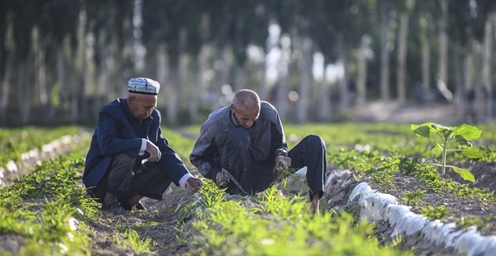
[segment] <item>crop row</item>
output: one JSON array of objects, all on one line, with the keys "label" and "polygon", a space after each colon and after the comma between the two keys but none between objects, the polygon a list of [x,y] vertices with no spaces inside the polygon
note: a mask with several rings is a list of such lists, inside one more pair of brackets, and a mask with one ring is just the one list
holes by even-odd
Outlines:
[{"label": "crop row", "polygon": [[[248,198],[228,197],[209,183],[187,203],[182,205],[182,213],[191,217],[175,223],[156,223],[163,218],[163,214],[155,212],[146,218],[134,211],[128,214],[138,220],[133,223],[116,221],[101,213],[97,204],[87,197],[80,181],[88,141],[76,147],[71,154],[52,160],[46,160],[29,175],[24,176],[12,186],[0,190],[0,197],[6,199],[0,202],[0,235],[22,237],[23,245],[20,254],[91,254],[105,244],[111,243],[113,248],[126,248],[134,253],[167,252],[170,248],[163,249],[160,245],[174,242],[153,240],[151,228],[171,225],[177,234],[177,242],[187,247],[190,254],[272,254],[283,252],[290,254],[402,255],[396,249],[380,246],[373,234],[371,225],[359,222],[346,212],[333,213],[329,211],[310,219],[306,210],[306,199],[300,194],[279,195],[275,188]],[[289,125],[285,127],[290,147],[305,135],[312,133],[321,135],[328,144],[328,162],[339,168],[353,168],[385,182],[392,171],[404,167],[422,170],[425,166],[407,159],[418,157],[436,156],[435,152],[428,151],[429,143],[415,136],[408,125],[369,124],[310,124],[305,126]],[[164,134],[182,159],[189,165],[189,154],[195,141],[173,131],[165,129]],[[479,147],[484,154],[482,161],[494,161],[496,157],[496,135],[485,132],[481,138]],[[100,241],[92,241],[101,231],[98,226],[112,226]],[[182,131],[196,135],[200,126],[189,126]],[[461,155],[454,153],[449,156],[450,161],[464,159]],[[426,176],[419,176],[428,184],[436,182]],[[492,131],[494,127],[480,127],[484,131]],[[3,149],[5,142],[3,138],[0,145]],[[24,140],[17,140],[21,146]],[[46,138],[50,132],[46,131]],[[193,233],[187,237],[182,236]]]}]

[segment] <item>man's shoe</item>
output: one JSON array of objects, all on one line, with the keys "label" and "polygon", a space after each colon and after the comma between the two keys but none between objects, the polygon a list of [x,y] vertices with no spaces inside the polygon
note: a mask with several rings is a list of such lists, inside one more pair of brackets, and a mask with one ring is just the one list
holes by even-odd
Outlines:
[{"label": "man's shoe", "polygon": [[102,203],[102,211],[108,211],[113,213],[114,214],[123,214],[126,210],[117,202],[113,202],[109,204]]},{"label": "man's shoe", "polygon": [[127,201],[122,201],[121,204],[123,208],[124,209],[129,211],[130,210],[134,207],[135,208],[138,210],[147,210],[147,208],[140,202],[138,202],[138,204],[134,206],[130,205]]},{"label": "man's shoe", "polygon": [[141,210],[145,210],[146,212],[147,208],[140,202],[138,202],[138,203],[135,207],[137,208],[135,209]]}]

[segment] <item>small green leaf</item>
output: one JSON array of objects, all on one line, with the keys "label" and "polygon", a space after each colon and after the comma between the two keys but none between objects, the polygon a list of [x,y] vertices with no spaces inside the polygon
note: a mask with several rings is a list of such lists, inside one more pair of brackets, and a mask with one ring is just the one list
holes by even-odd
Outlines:
[{"label": "small green leaf", "polygon": [[459,143],[461,145],[469,147],[472,147],[472,144],[462,136],[460,135],[456,135],[455,138],[457,143]]},{"label": "small green leaf", "polygon": [[416,125],[412,125],[411,128],[415,134],[419,136],[420,137],[424,137],[429,138],[430,132],[430,128],[428,126],[422,125],[420,126]]},{"label": "small green leaf", "polygon": [[459,135],[466,139],[467,140],[473,140],[478,139],[481,135],[482,134],[482,130],[474,126],[469,125],[465,124],[461,124],[463,125],[454,128],[454,135]]},{"label": "small green leaf", "polygon": [[448,166],[450,167],[457,173],[465,180],[472,181],[470,182],[475,182],[475,178],[471,172],[468,169],[456,167],[454,166]]},{"label": "small green leaf", "polygon": [[476,159],[483,158],[484,156],[483,154],[476,149],[472,147],[468,148],[463,151],[463,155],[467,157],[472,159]]},{"label": "small green leaf", "polygon": [[451,128],[451,127],[433,123],[431,126],[431,131],[432,131],[443,136],[445,138],[450,138],[453,131]]}]

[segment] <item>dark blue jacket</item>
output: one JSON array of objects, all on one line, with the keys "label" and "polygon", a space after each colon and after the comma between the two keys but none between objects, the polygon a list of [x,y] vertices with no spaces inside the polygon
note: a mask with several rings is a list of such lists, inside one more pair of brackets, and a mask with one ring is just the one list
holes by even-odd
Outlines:
[{"label": "dark blue jacket", "polygon": [[[134,117],[126,106],[126,99],[118,99],[101,108],[99,115],[99,121],[93,135],[89,151],[87,155],[83,177],[84,184],[89,188],[97,186],[104,176],[111,162],[113,156],[124,153],[134,158],[138,158],[138,154],[140,150],[142,142],[142,138],[146,138],[156,145],[162,153],[160,161],[155,163],[147,162],[148,168],[152,165],[158,164],[161,169],[176,185],[179,185],[179,181],[185,174],[189,172],[177,154],[169,147],[166,139],[162,137],[160,125],[161,123],[161,116],[159,111],[155,109],[150,117],[142,121]],[[149,156],[146,152],[144,157]]]}]

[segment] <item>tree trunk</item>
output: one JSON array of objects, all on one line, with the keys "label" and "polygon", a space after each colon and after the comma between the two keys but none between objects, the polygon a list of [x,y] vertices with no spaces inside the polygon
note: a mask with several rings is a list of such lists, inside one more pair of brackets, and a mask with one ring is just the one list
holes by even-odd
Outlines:
[{"label": "tree trunk", "polygon": [[364,37],[362,37],[361,43],[358,54],[358,72],[357,87],[357,91],[356,102],[357,106],[361,106],[366,103],[366,94],[367,94],[366,90],[367,68],[367,63],[366,52],[368,49],[368,39]]},{"label": "tree trunk", "polygon": [[258,64],[256,65],[260,67],[258,70],[259,70],[258,74],[259,78],[259,83],[258,92],[260,99],[264,100],[268,100],[268,92],[269,94],[266,77],[267,63],[266,58],[266,54],[263,55],[263,60]]},{"label": "tree trunk", "polygon": [[78,79],[79,75],[77,71],[76,61],[78,60],[77,48],[71,45],[70,47],[71,49],[71,59],[75,61],[70,62],[71,72],[70,80],[71,86],[71,97],[70,101],[71,107],[71,120],[73,124],[75,124],[79,122],[79,112],[80,114],[79,105],[80,101],[79,103],[80,96],[79,98],[80,88],[79,90],[80,84],[78,83]]},{"label": "tree trunk", "polygon": [[485,108],[486,115],[484,116],[487,118],[492,118],[494,115],[494,108],[495,108],[493,100],[493,96],[492,81],[491,66],[492,54],[491,48],[492,50],[492,26],[491,22],[493,19],[493,15],[491,14],[486,18],[485,24],[483,50],[482,59],[483,57],[482,70],[482,85],[484,89],[484,94],[487,100]]},{"label": "tree trunk", "polygon": [[167,118],[168,124],[172,126],[176,125],[177,120],[178,106],[179,106],[178,102],[179,100],[177,90],[177,86],[179,78],[178,77],[179,72],[177,67],[170,65],[169,71],[170,77],[164,90],[166,97],[163,97],[166,102],[167,106]]},{"label": "tree trunk", "polygon": [[231,52],[228,45],[224,45],[221,49],[218,49],[220,55],[218,60],[217,60],[220,65],[218,65],[216,73],[218,83],[216,88],[212,88],[212,92],[213,97],[211,99],[212,106],[212,110],[215,110],[222,106],[221,102],[223,96],[222,89],[223,86],[229,84],[230,66],[231,65],[230,56]]},{"label": "tree trunk", "polygon": [[[167,55],[166,46],[164,42],[160,42],[157,47],[156,54],[155,52],[154,56],[156,59],[156,65],[157,69],[156,74],[156,80],[160,83],[162,87],[159,93],[160,93],[160,95],[158,99],[157,106],[166,106],[167,101],[168,101],[170,96],[165,93],[166,89],[165,89],[171,81],[170,82],[167,78],[168,70],[168,60]],[[164,93],[162,93],[162,89]]]},{"label": "tree trunk", "polygon": [[62,41],[61,45],[58,46],[57,51],[57,76],[59,85],[58,89],[58,93],[60,98],[60,103],[58,107],[61,111],[62,114],[65,114],[65,105],[68,101],[68,92],[67,94],[68,89],[70,89],[66,81],[66,63],[64,55],[64,47],[65,45]]},{"label": "tree trunk", "polygon": [[9,101],[10,85],[10,76],[11,72],[10,69],[6,68],[5,71],[4,75],[0,81],[1,88],[0,105],[0,115],[1,123],[2,125],[6,125],[7,119],[7,109]]},{"label": "tree trunk", "polygon": [[[88,62],[87,57],[88,59],[87,44],[87,38],[83,30],[81,25],[79,33],[79,46],[81,66],[80,70],[79,81],[80,84],[79,91],[80,113],[79,114],[81,118],[84,122],[89,121],[85,118],[87,118],[87,111],[83,111],[88,108],[87,99],[87,92],[89,81],[90,74],[89,73]],[[80,23],[83,24],[85,23]]]},{"label": "tree trunk", "polygon": [[431,81],[430,66],[430,61],[431,49],[429,41],[429,34],[428,29],[431,22],[430,16],[427,14],[425,20],[428,22],[423,26],[421,38],[422,46],[422,92],[423,100],[426,100],[428,102],[432,101],[433,99],[430,82]]},{"label": "tree trunk", "polygon": [[339,59],[341,60],[343,67],[344,73],[343,78],[339,81],[340,101],[340,110],[338,111],[342,112],[347,110],[351,104],[350,103],[351,97],[350,99],[349,88],[349,81],[348,58],[348,49],[345,45],[342,36],[340,39],[340,43],[338,44],[339,50]]},{"label": "tree trunk", "polygon": [[35,83],[38,99],[39,105],[42,110],[44,117],[47,118],[48,114],[46,110],[48,99],[46,71],[45,56],[45,51],[39,36],[36,41],[35,58]]},{"label": "tree trunk", "polygon": [[397,81],[398,99],[399,103],[404,103],[406,100],[406,76],[405,78],[406,70],[406,53],[408,33],[409,14],[407,12],[403,12],[400,16],[399,33],[398,43],[397,68],[396,73],[397,71]]},{"label": "tree trunk", "polygon": [[245,68],[245,66],[244,64],[236,63],[235,69],[234,72],[234,83],[233,87],[232,87],[234,91],[237,91],[241,89],[246,88]]},{"label": "tree trunk", "polygon": [[439,51],[440,53],[438,65],[438,69],[439,79],[448,85],[447,76],[448,47],[447,25],[448,19],[448,0],[441,0],[441,10],[442,12],[441,17],[439,20]]},{"label": "tree trunk", "polygon": [[[107,103],[110,99],[107,93],[110,88],[112,88],[109,79],[109,70],[107,65],[107,61],[109,53],[109,48],[107,44],[101,42],[101,51],[99,60],[100,62],[100,68],[98,71],[98,82],[96,88],[96,98],[99,99],[95,101],[96,103],[94,106],[94,113],[98,113],[100,108]],[[102,31],[101,39],[106,38]]]},{"label": "tree trunk", "polygon": [[194,59],[193,68],[193,75],[192,73],[193,81],[193,92],[191,95],[191,99],[189,105],[190,121],[194,123],[198,121],[199,115],[199,103],[201,100],[200,96],[206,91],[206,85],[204,77],[205,70],[207,69],[207,58],[208,50],[207,46],[202,46],[198,58]]},{"label": "tree trunk", "polygon": [[21,124],[24,125],[28,124],[30,115],[31,107],[31,99],[30,76],[29,72],[30,68],[29,65],[31,57],[29,55],[28,58],[19,64],[17,82],[18,92],[17,92],[19,107]]},{"label": "tree trunk", "polygon": [[281,38],[281,55],[279,60],[278,69],[278,81],[275,86],[277,86],[276,90],[277,92],[276,99],[276,104],[281,120],[286,120],[287,112],[287,107],[288,87],[289,89],[288,81],[289,65],[291,57],[291,47],[289,38],[285,37],[286,38]]},{"label": "tree trunk", "polygon": [[[453,55],[455,70],[455,91],[460,93],[455,94],[454,102],[457,109],[457,115],[459,119],[461,119],[465,117],[467,109],[466,108],[466,97],[463,97],[461,93],[462,92],[464,87],[463,84],[462,70],[463,68],[462,62],[460,58],[462,51],[460,46],[456,46],[454,52],[453,50]],[[439,73],[437,76],[436,74],[436,79],[440,79]]]},{"label": "tree trunk", "polygon": [[389,19],[386,7],[383,7],[383,9],[381,12],[381,47],[380,70],[380,90],[381,100],[385,102],[389,101],[389,51],[388,47],[389,43]]},{"label": "tree trunk", "polygon": [[[468,92],[475,89],[472,83],[472,54],[471,47],[467,46],[464,51],[463,70],[463,87],[461,91],[456,90],[455,94],[460,98],[463,99],[462,102],[466,103],[467,97],[467,92]],[[461,106],[459,107],[463,107],[465,106]]]},{"label": "tree trunk", "polygon": [[[183,27],[179,33],[179,48],[177,70],[177,78],[176,89],[178,101],[176,101],[177,106],[175,107],[178,112],[181,109],[186,107],[187,98],[185,96],[185,87],[190,86],[184,82],[184,73],[187,65],[186,54],[187,36],[187,32]],[[175,114],[177,117],[177,113]]]},{"label": "tree trunk", "polygon": [[320,82],[320,104],[318,104],[318,117],[319,121],[327,121],[331,119],[330,117],[331,112],[330,93],[330,84],[327,78],[326,72],[326,68],[327,62],[326,64],[325,58],[322,63],[323,74],[322,75],[322,79]]},{"label": "tree trunk", "polygon": [[173,68],[169,69],[169,59],[167,53],[167,48],[164,42],[160,42],[157,48],[157,52],[156,56],[157,60],[157,80],[161,85],[158,101],[161,103],[160,106],[165,106],[167,110],[167,122],[171,125],[175,124],[176,120],[177,106],[177,96],[176,92],[175,87],[176,82],[175,77],[177,74]]},{"label": "tree trunk", "polygon": [[312,64],[312,44],[311,39],[306,36],[301,38],[301,42],[302,55],[300,61],[300,90],[299,97],[297,107],[297,116],[296,123],[303,123],[307,121],[308,115],[308,109],[310,98],[310,94],[311,84],[310,80]]}]

